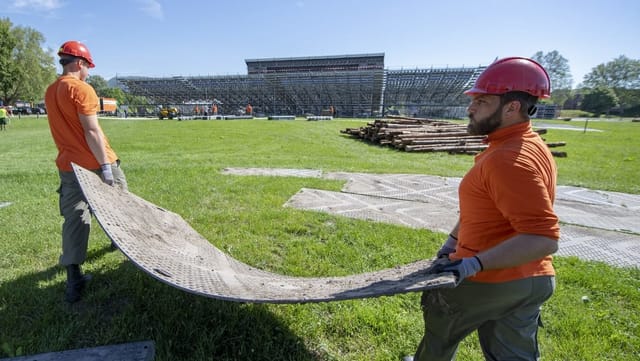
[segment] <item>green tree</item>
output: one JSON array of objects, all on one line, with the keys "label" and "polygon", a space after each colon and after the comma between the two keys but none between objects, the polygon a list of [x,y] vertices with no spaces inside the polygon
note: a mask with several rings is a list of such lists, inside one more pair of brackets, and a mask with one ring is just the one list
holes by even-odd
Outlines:
[{"label": "green tree", "polygon": [[564,89],[571,89],[573,81],[569,65],[568,60],[561,55],[556,49],[546,54],[541,51],[536,52],[531,58],[541,64],[547,71],[551,81],[552,91]]},{"label": "green tree", "polygon": [[614,90],[618,98],[621,110],[623,116],[636,117],[640,116],[640,88],[631,89],[623,88],[616,88]]},{"label": "green tree", "polygon": [[125,95],[125,99],[123,103],[129,106],[130,112],[136,113],[144,115],[146,113],[154,113],[154,109],[149,107],[149,103],[147,98],[143,96],[139,96],[128,93],[124,93]]},{"label": "green tree", "polygon": [[592,71],[585,76],[583,82],[583,86],[590,88],[601,87],[635,89],[640,89],[640,60],[631,59],[623,55],[607,63],[598,65],[592,69]]},{"label": "green tree", "polygon": [[108,82],[105,79],[98,75],[92,75],[86,80],[95,90],[99,97],[115,98],[120,106],[126,106],[132,111],[136,111],[137,108],[147,106],[148,102],[146,98],[142,96],[135,96],[124,92],[120,87],[110,87]]},{"label": "green tree", "polygon": [[99,96],[105,97],[114,98],[118,101],[118,104],[124,104],[126,100],[126,98],[125,94],[122,90],[122,89],[115,87],[107,87],[109,88],[104,88],[99,94]]},{"label": "green tree", "polygon": [[584,78],[583,85],[588,88],[599,88],[606,87],[614,91],[620,107],[621,114],[629,116],[637,116],[640,112],[640,60],[631,59],[621,54],[618,58],[606,63],[597,65]]},{"label": "green tree", "polygon": [[0,19],[0,28],[5,29],[9,27],[9,38],[14,41],[13,46],[9,48],[11,52],[8,58],[8,68],[12,72],[8,78],[0,79],[1,89],[0,97],[7,103],[12,103],[17,100],[38,101],[43,100],[45,88],[55,80],[56,74],[52,50],[44,51],[42,44],[46,40],[41,33],[29,27],[13,27],[9,19]]},{"label": "green tree", "polygon": [[16,88],[14,85],[17,81],[15,65],[12,58],[13,50],[16,46],[17,40],[11,31],[12,23],[7,19],[0,19],[0,98],[4,104],[8,104],[12,103],[16,96]]},{"label": "green tree", "polygon": [[594,113],[598,115],[609,112],[614,107],[618,106],[618,99],[615,92],[610,88],[601,86],[591,89],[585,93],[582,101],[581,108],[582,110]]},{"label": "green tree", "polygon": [[144,106],[149,105],[148,99],[146,97],[142,96],[134,95],[127,93],[126,94],[126,98],[125,100],[127,104],[138,106]]},{"label": "green tree", "polygon": [[550,103],[562,105],[568,103],[566,102],[574,96],[574,91],[571,89],[564,88],[566,89],[558,89],[552,90],[551,97],[549,101]]},{"label": "green tree", "polygon": [[92,75],[87,78],[87,83],[91,85],[94,89],[99,97],[107,97],[107,95],[104,95],[104,91],[109,88],[107,81],[102,77],[98,75]]}]

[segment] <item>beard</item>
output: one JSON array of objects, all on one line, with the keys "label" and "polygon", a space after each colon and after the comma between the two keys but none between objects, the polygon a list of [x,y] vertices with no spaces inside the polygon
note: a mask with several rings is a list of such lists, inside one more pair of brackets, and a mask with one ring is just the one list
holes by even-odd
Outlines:
[{"label": "beard", "polygon": [[501,115],[502,107],[500,106],[496,111],[487,117],[483,119],[476,119],[472,113],[468,115],[470,121],[467,127],[468,134],[473,135],[487,135],[496,130],[500,126],[502,122]]}]

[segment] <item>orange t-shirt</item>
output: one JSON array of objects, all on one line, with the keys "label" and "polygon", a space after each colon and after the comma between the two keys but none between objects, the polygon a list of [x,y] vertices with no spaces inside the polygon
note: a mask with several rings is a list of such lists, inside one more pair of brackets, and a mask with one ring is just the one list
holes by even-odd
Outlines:
[{"label": "orange t-shirt", "polygon": [[[99,100],[92,86],[81,80],[71,76],[61,76],[47,88],[45,95],[45,101],[48,114],[48,120],[53,139],[58,149],[58,155],[55,162],[60,171],[72,171],[71,161],[87,169],[99,169],[100,165],[93,154],[86,140],[83,127],[78,114],[87,115],[96,114],[99,109]],[[109,163],[113,163],[119,158],[111,148],[105,136],[104,142]]]},{"label": "orange t-shirt", "polygon": [[[453,260],[475,255],[521,233],[540,235],[554,239],[559,239],[559,229],[558,218],[553,209],[555,195],[557,172],[555,162],[547,146],[537,133],[533,132],[529,121],[497,130],[488,136],[489,146],[485,151],[476,156],[474,165],[464,177],[459,185],[460,223],[456,252],[450,255]],[[482,271],[468,279],[480,282],[503,282],[530,277],[555,274],[551,255],[522,265],[510,268]]]}]

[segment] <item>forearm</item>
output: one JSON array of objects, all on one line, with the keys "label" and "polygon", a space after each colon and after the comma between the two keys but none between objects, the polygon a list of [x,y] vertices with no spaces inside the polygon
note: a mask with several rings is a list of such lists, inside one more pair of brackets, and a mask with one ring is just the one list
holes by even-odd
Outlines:
[{"label": "forearm", "polygon": [[79,114],[79,117],[83,126],[85,138],[90,149],[97,161],[100,165],[108,163],[108,159],[105,146],[104,135],[98,123],[97,115],[85,115]]},{"label": "forearm", "polygon": [[449,234],[453,236],[456,240],[458,237],[458,235],[460,223],[459,218],[455,225],[452,229]]},{"label": "forearm", "polygon": [[449,234],[445,242],[437,252],[436,255],[437,258],[446,257],[451,253],[455,252],[457,244],[457,237],[459,225],[459,220]]},{"label": "forearm", "polygon": [[91,131],[85,131],[85,138],[93,154],[97,161],[100,165],[108,163],[108,158],[105,149],[105,144],[101,132],[93,130]]},{"label": "forearm", "polygon": [[556,252],[558,248],[558,241],[544,236],[531,234],[519,234],[493,247],[476,255],[480,260],[484,270],[493,269],[499,269],[513,267],[527,263],[534,260],[539,259]]}]

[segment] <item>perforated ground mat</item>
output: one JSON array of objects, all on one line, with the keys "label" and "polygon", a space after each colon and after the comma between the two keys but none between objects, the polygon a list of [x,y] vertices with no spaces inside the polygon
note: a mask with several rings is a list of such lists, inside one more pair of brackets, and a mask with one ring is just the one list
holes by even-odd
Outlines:
[{"label": "perforated ground mat", "polygon": [[228,301],[263,303],[298,303],[331,301],[375,297],[445,287],[454,287],[455,279],[451,274],[436,276],[427,274],[423,271],[431,265],[431,260],[423,260],[386,270],[341,277],[324,277],[320,278],[292,277],[263,271],[238,261],[222,252],[199,234],[179,215],[157,206],[135,195],[104,184],[96,174],[74,164],[74,170],[95,217],[108,236],[129,259],[142,270],[162,282],[191,293]]},{"label": "perforated ground mat", "polygon": [[[458,217],[458,187],[461,179],[417,174],[379,174],[336,172],[321,173],[320,178],[344,180],[345,184],[340,192],[317,189],[303,188],[286,202],[285,206],[301,209],[319,211],[347,217],[397,224],[409,227],[422,228],[448,233],[453,227]],[[554,207],[560,219],[561,235],[557,255],[578,257],[585,260],[602,261],[614,266],[640,268],[640,195],[597,190],[568,186],[558,186]],[[287,169],[225,168],[222,174],[244,175],[301,176],[314,173],[308,169],[303,172]]]},{"label": "perforated ground mat", "polygon": [[151,361],[155,359],[155,343],[152,341],[142,341],[123,344],[110,345],[88,348],[69,350],[57,352],[44,353],[35,355],[14,357],[10,358],[2,358],[0,361]]}]

